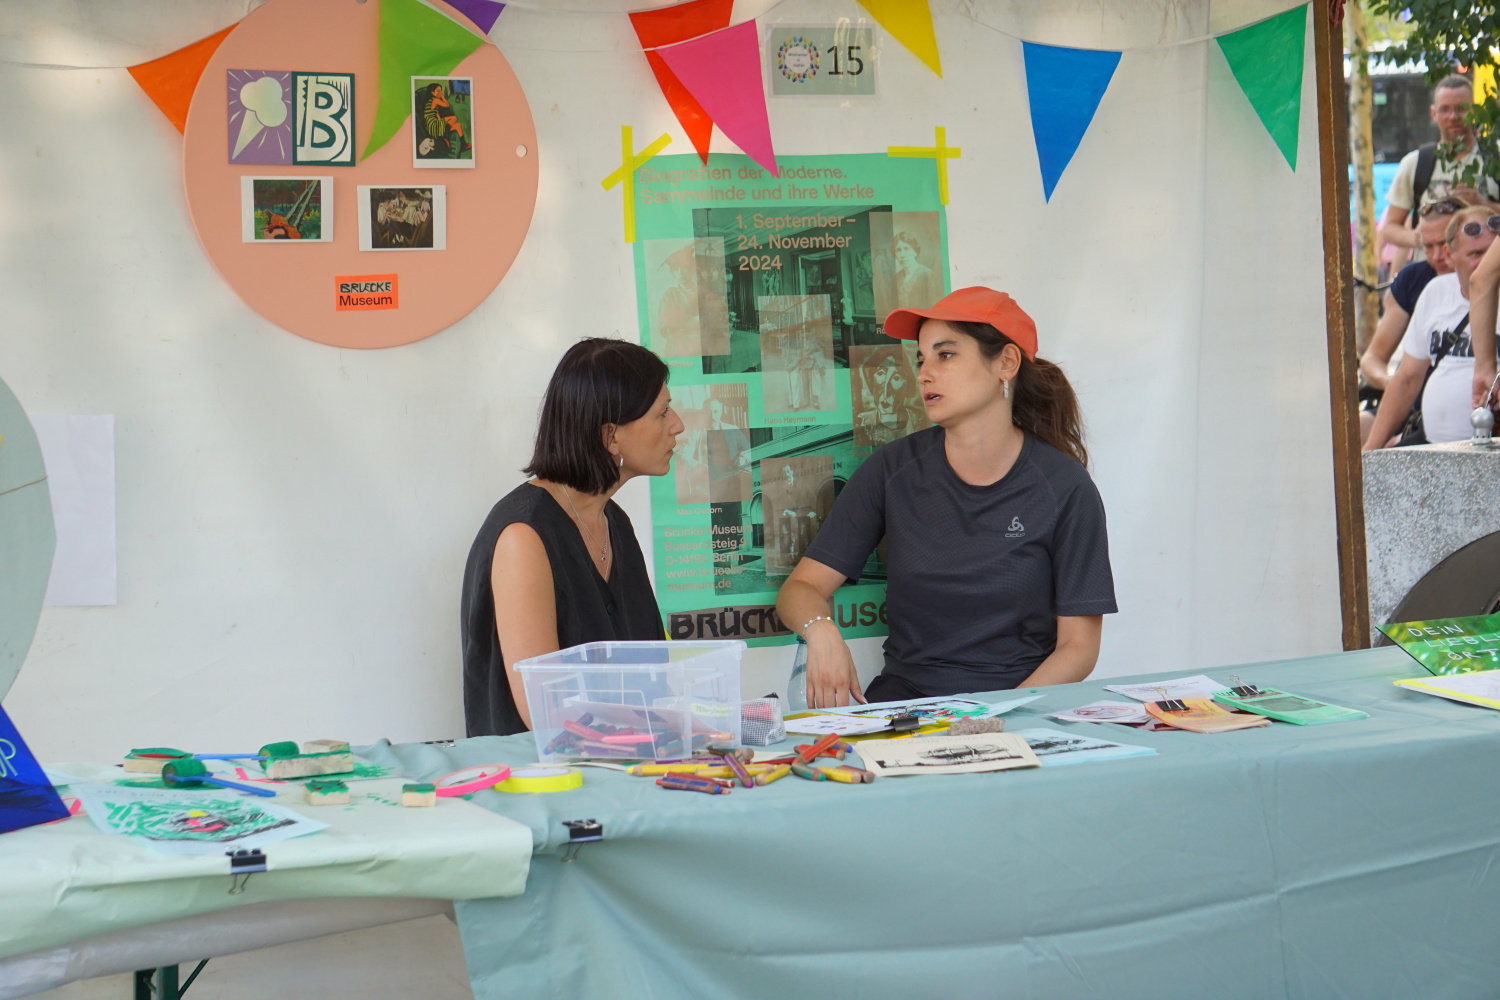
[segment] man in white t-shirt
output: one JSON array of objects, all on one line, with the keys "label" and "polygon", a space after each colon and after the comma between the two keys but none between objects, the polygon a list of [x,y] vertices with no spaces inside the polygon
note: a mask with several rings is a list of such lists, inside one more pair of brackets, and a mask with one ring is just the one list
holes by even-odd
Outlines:
[{"label": "man in white t-shirt", "polygon": [[[1446,242],[1456,272],[1432,278],[1418,299],[1403,339],[1401,364],[1388,384],[1374,424],[1362,448],[1367,451],[1384,445],[1399,431],[1420,391],[1423,426],[1428,442],[1437,443],[1471,438],[1471,386],[1475,364],[1468,325],[1470,278],[1500,230],[1500,215],[1491,206],[1469,207],[1455,214],[1450,222]],[[1425,390],[1422,382],[1446,343],[1451,345],[1426,380]]]},{"label": "man in white t-shirt", "polygon": [[1441,147],[1428,153],[1431,170],[1422,191],[1414,190],[1421,182],[1419,167],[1423,149],[1412,150],[1400,161],[1387,196],[1388,206],[1380,228],[1380,236],[1386,243],[1414,251],[1416,260],[1422,259],[1421,241],[1417,230],[1412,224],[1413,212],[1452,195],[1469,204],[1500,201],[1500,188],[1493,180],[1481,179],[1475,187],[1458,183],[1463,173],[1473,163],[1481,166],[1486,155],[1481,153],[1472,128],[1465,120],[1473,102],[1473,84],[1468,78],[1452,74],[1439,82],[1434,90],[1429,115],[1439,131],[1440,143],[1461,143],[1462,154],[1455,161],[1443,156]]}]

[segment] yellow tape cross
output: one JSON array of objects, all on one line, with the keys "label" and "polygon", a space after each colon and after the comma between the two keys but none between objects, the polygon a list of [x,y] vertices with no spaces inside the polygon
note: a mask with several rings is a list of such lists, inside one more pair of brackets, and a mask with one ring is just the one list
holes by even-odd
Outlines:
[{"label": "yellow tape cross", "polygon": [[600,182],[606,191],[622,183],[624,231],[624,243],[635,243],[634,171],[652,158],[672,141],[669,134],[664,133],[638,154],[633,152],[632,127],[627,125],[621,128],[621,165]]},{"label": "yellow tape cross", "polygon": [[962,148],[946,146],[946,128],[938,125],[935,129],[935,147],[889,146],[887,152],[889,157],[935,158],[937,168],[940,203],[946,206],[949,202],[948,186],[947,160],[961,158]]}]

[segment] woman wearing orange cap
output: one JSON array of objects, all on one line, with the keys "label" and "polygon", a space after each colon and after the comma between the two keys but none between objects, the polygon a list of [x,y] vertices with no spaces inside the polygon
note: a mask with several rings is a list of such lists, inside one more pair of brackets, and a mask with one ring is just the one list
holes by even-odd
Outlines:
[{"label": "woman wearing orange cap", "polygon": [[[822,528],[778,593],[777,611],[808,643],[807,704],[820,707],[1071,682],[1086,678],[1097,661],[1103,614],[1116,612],[1103,505],[1088,472],[1077,398],[1058,365],[1037,358],[1036,324],[1007,294],[975,286],[955,291],[928,309],[898,309],[886,319],[886,334],[918,341],[918,384],[927,416],[935,425],[880,448],[851,477]],[[883,671],[862,695],[852,658],[832,614],[830,600],[842,582],[855,579],[882,538],[887,542],[889,632]]]}]

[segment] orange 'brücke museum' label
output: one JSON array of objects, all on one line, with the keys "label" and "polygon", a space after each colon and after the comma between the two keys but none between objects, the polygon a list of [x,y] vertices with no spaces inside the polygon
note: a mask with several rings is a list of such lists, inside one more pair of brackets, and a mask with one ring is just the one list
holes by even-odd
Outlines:
[{"label": "orange 'br\u00fccke museum' label", "polygon": [[337,311],[386,309],[395,309],[399,306],[398,277],[394,274],[335,276],[335,306]]}]

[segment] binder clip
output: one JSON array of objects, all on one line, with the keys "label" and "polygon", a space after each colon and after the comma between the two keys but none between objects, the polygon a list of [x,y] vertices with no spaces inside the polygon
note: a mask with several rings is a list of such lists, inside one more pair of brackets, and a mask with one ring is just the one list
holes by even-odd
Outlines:
[{"label": "binder clip", "polygon": [[920,719],[915,713],[907,713],[891,717],[889,721],[889,727],[892,731],[899,732],[914,730],[920,728]]},{"label": "binder clip", "polygon": [[569,829],[569,843],[562,859],[563,863],[575,861],[584,843],[603,841],[603,825],[594,819],[578,820],[563,821],[563,825]]},{"label": "binder clip", "polygon": [[1262,696],[1265,692],[1257,686],[1253,685],[1246,685],[1242,683],[1240,677],[1236,674],[1231,674],[1229,677],[1231,684],[1231,691],[1236,697],[1245,698]]},{"label": "binder clip", "polygon": [[1160,700],[1155,703],[1161,711],[1168,712],[1178,712],[1187,711],[1188,707],[1182,699],[1167,699],[1165,700]]},{"label": "binder clip", "polygon": [[456,741],[453,739],[441,739],[435,740],[421,741],[423,745],[429,745],[436,746],[440,748],[450,748],[454,747]]},{"label": "binder clip", "polygon": [[242,894],[251,874],[267,871],[267,858],[260,849],[246,850],[242,849],[225,853],[230,860],[231,888],[227,894],[234,895]]}]

